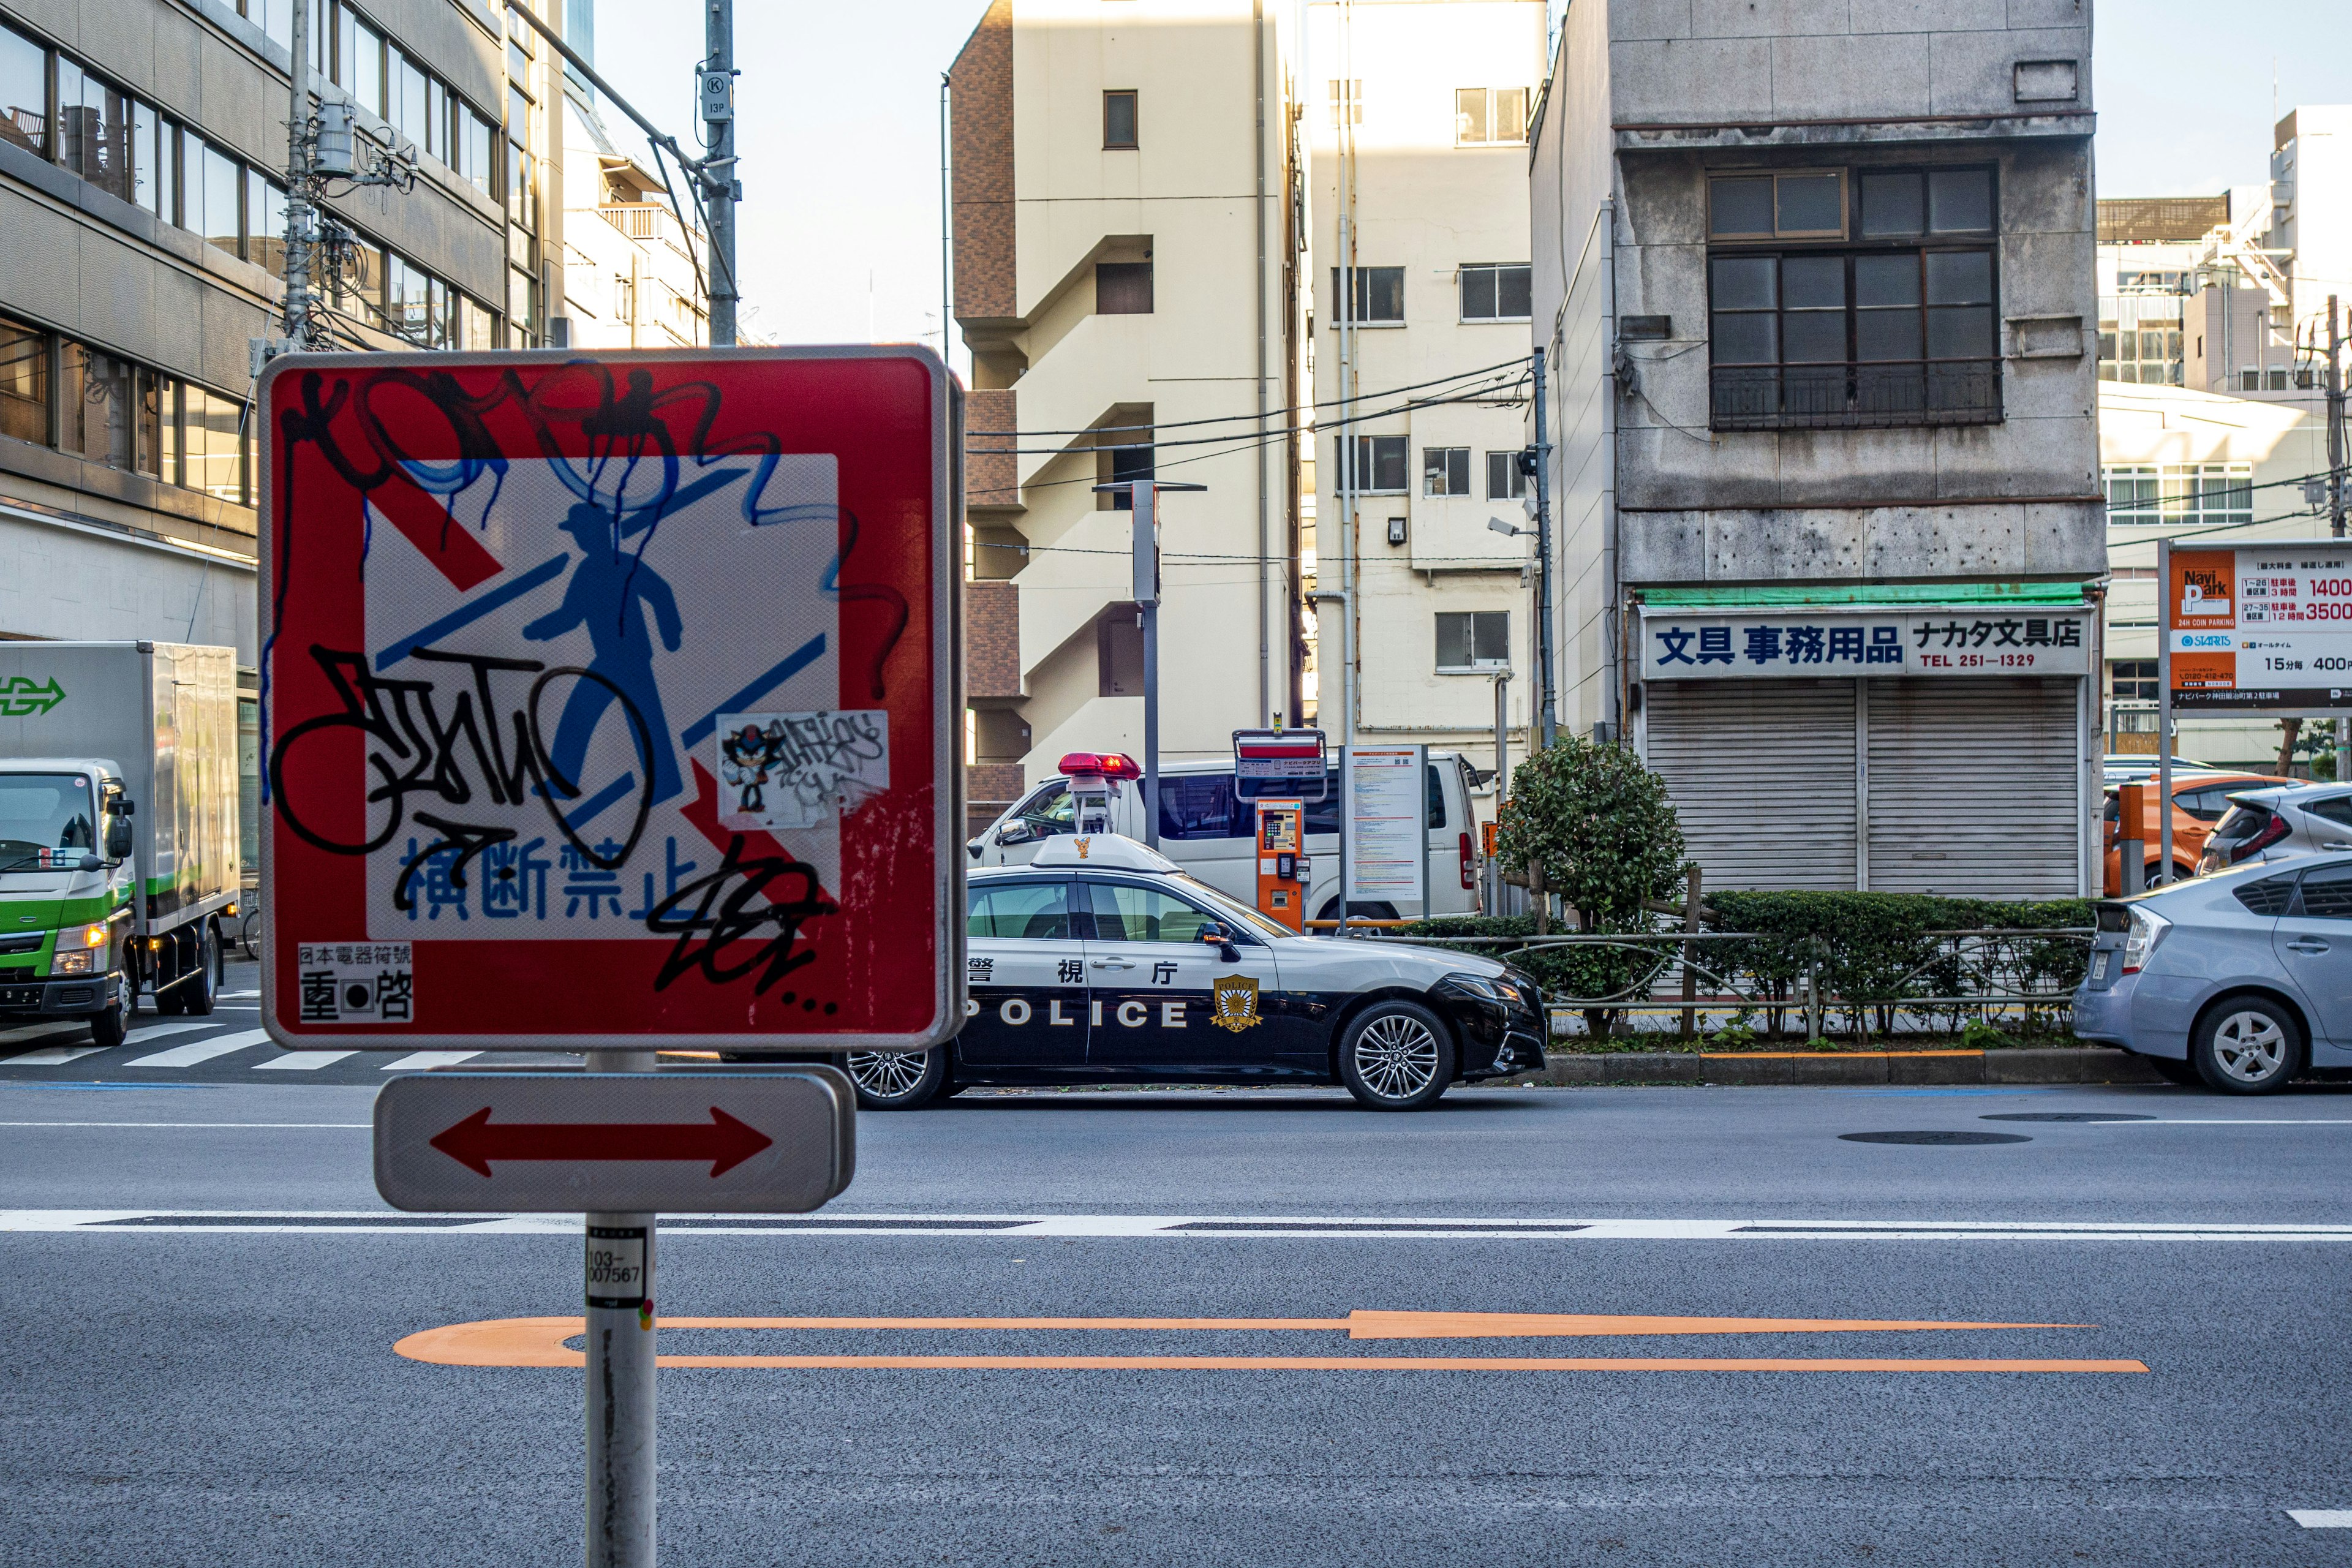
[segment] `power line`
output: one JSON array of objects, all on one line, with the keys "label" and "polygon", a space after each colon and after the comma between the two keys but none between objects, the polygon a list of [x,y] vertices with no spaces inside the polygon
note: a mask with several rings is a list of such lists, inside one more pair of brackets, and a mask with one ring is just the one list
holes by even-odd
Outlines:
[{"label": "power line", "polygon": [[[1509,392],[1526,374],[1523,365],[1516,377],[1507,384],[1499,375],[1491,377],[1488,384],[1447,396],[1409,400],[1393,407],[1354,415],[1343,419],[1310,424],[1286,425],[1266,428],[1262,437],[1270,437],[1338,427],[1369,418],[1381,417],[1437,404],[1482,400],[1486,394]],[[1087,451],[1153,451],[1177,447],[1260,440],[1261,432],[1251,431],[1191,437],[1167,442],[1140,442],[1092,447],[1059,447],[1041,448],[999,447],[977,451],[967,446],[967,455],[1025,455],[1057,456]]]},{"label": "power line", "polygon": [[[1103,426],[1065,430],[1036,430],[1009,433],[1036,437],[1092,435],[1182,428],[1203,425],[1255,421],[1261,416],[1255,413],[1160,423],[1126,426]],[[1526,365],[1523,357],[1461,372],[1422,383],[1384,389],[1370,394],[1359,394],[1353,398],[1337,398],[1306,405],[1311,409],[1335,405],[1368,396],[1388,396],[1449,384],[1475,376]]]}]

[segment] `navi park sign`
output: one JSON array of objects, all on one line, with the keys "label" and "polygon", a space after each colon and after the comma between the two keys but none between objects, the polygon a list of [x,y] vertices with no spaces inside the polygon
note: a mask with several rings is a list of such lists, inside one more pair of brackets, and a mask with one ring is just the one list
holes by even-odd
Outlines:
[{"label": "navi park sign", "polygon": [[257,392],[267,483],[261,553],[266,1026],[288,1047],[924,1048],[948,1038],[961,1015],[960,636],[954,439],[960,395],[937,359],[918,349],[857,349],[573,356],[558,353],[289,355],[273,362]]}]

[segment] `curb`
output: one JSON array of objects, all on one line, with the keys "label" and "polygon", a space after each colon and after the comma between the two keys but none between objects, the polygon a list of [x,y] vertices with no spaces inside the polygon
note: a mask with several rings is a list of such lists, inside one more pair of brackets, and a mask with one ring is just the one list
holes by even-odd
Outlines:
[{"label": "curb", "polygon": [[1738,1053],[1613,1053],[1550,1055],[1544,1072],[1521,1075],[1507,1081],[1555,1086],[1675,1083],[1724,1085],[1914,1085],[2093,1083],[2159,1084],[2167,1081],[2132,1053],[2106,1047],[2008,1048],[1993,1051]]}]

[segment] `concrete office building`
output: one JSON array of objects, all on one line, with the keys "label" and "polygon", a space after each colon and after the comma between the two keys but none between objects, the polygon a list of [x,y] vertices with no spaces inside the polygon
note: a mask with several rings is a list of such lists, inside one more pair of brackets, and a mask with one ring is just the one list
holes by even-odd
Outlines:
[{"label": "concrete office building", "polygon": [[1298,715],[1300,585],[1295,572],[1294,346],[1300,296],[1297,163],[1281,6],[1238,0],[995,0],[955,62],[951,89],[954,310],[973,360],[967,448],[970,796],[975,819],[992,816],[1073,751],[1140,751],[1142,651],[1129,571],[1130,510],[1095,485],[1150,476],[1208,487],[1163,498],[1162,755],[1229,756],[1232,729]]},{"label": "concrete office building", "polygon": [[1958,0],[1934,6],[1742,7],[1669,1],[1569,7],[1536,124],[1531,174],[1535,339],[1557,370],[1559,394],[1549,437],[1565,592],[1559,610],[1566,722],[1629,739],[1666,778],[1710,884],[2056,896],[2095,885],[2097,582],[2106,567],[2096,436],[2090,14],[2088,0]]},{"label": "concrete office building", "polygon": [[[279,331],[292,7],[282,0],[0,0],[0,637],[148,638],[234,646],[248,676],[257,657],[256,504],[249,342]],[[562,252],[549,150],[560,142],[561,93],[550,90],[549,50],[503,8],[468,0],[313,0],[311,41],[318,91],[352,100],[360,129],[380,146],[414,145],[418,158],[412,189],[330,195],[326,205],[341,229],[325,287],[339,344],[425,349],[537,344],[547,331],[548,264]]]},{"label": "concrete office building", "polygon": [[[1529,440],[1527,122],[1545,66],[1545,7],[1540,0],[1316,0],[1307,7],[1301,119],[1308,142],[1313,299],[1311,359],[1317,437],[1313,478],[1317,720],[1335,739],[1349,731],[1369,744],[1406,740],[1492,754],[1494,678],[1505,672],[1515,754],[1522,756],[1538,692],[1528,479],[1516,460]],[[1353,608],[1353,676],[1343,668],[1344,618]],[[1522,534],[1491,531],[1497,516]]]}]

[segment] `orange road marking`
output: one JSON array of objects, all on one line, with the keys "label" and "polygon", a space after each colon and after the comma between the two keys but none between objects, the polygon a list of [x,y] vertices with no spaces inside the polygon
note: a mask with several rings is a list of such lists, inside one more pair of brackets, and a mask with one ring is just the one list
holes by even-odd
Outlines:
[{"label": "orange road marking", "polygon": [[[2136,1360],[1972,1358],[1220,1356],[954,1355],[896,1354],[722,1355],[668,1354],[656,1357],[660,1366],[698,1368],[975,1370],[1630,1371],[2146,1373],[2148,1367]],[[2094,1325],[1849,1320],[1720,1319],[1580,1315],[1358,1312],[1346,1319],[887,1318],[675,1317],[659,1320],[671,1328],[740,1330],[1009,1330],[1348,1331],[1351,1339],[1769,1332],[1913,1331],[1921,1330],[2088,1327]],[[568,1343],[585,1331],[582,1317],[544,1317],[483,1321],[424,1331],[400,1340],[393,1348],[404,1358],[435,1364],[489,1367],[581,1367],[585,1356]]]}]

